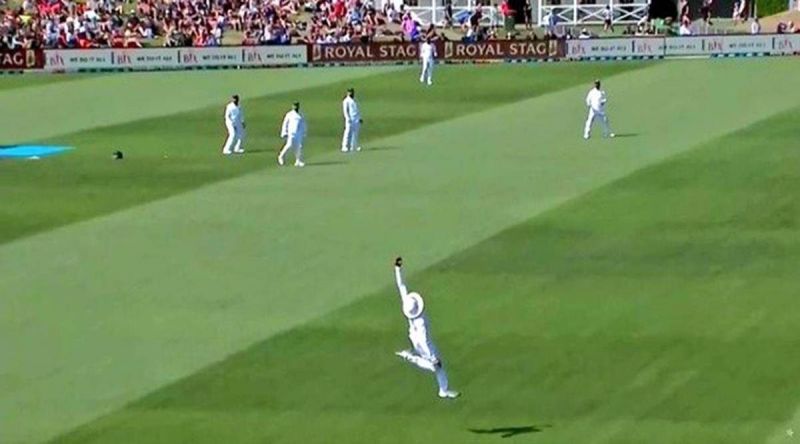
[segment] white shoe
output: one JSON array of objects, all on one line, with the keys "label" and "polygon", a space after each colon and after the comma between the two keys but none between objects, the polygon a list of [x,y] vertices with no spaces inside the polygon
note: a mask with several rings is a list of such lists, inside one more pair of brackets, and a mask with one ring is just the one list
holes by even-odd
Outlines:
[{"label": "white shoe", "polygon": [[424,81],[425,83],[424,78],[420,78],[419,81],[420,83],[424,83]]},{"label": "white shoe", "polygon": [[447,390],[440,390],[438,394],[439,397],[445,399],[454,399],[459,397],[460,393],[455,391]]},{"label": "white shoe", "polygon": [[615,134],[614,133],[610,133],[608,136],[608,137],[613,138],[615,137]]},{"label": "white shoe", "polygon": [[296,167],[304,167],[305,165],[305,163],[301,161],[296,161],[294,165]]},{"label": "white shoe", "polygon": [[356,147],[355,150],[356,152],[360,152],[362,149],[362,147],[360,146]]},{"label": "white shoe", "polygon": [[341,150],[341,152],[345,153],[349,152],[349,149],[346,147],[342,147]]},{"label": "white shoe", "polygon": [[402,358],[406,360],[410,360],[409,359],[412,355],[409,350],[403,350],[401,351],[395,352],[395,355]]},{"label": "white shoe", "polygon": [[232,152],[230,151],[222,151],[222,154],[227,156],[228,155],[232,154]]},{"label": "white shoe", "polygon": [[433,85],[432,84],[432,81],[428,81],[427,84],[429,86]]},{"label": "white shoe", "polygon": [[280,156],[279,155],[277,159],[278,165],[283,166],[284,164],[284,159]]},{"label": "white shoe", "polygon": [[585,135],[584,134],[583,139],[587,140],[589,139],[589,135]]},{"label": "white shoe", "polygon": [[242,149],[238,150],[234,150],[234,153],[237,154],[243,154],[246,152]]}]

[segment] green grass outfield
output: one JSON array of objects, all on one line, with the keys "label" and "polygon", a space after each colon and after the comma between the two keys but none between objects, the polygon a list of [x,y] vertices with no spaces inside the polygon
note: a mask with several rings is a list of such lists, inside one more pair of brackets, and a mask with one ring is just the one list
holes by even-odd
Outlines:
[{"label": "green grass outfield", "polygon": [[[0,348],[0,442],[183,443],[297,443],[494,442],[510,434],[512,442],[573,443],[791,443],[786,429],[800,429],[800,365],[797,310],[800,215],[797,120],[800,91],[790,86],[800,69],[798,58],[644,63],[450,66],[437,70],[434,88],[420,87],[413,67],[124,74],[66,78],[30,85],[0,77],[0,101],[16,104],[0,110],[0,144],[32,141],[74,145],[74,152],[40,161],[0,161]],[[406,346],[405,325],[392,284],[391,260],[401,252],[406,258],[409,287],[421,291],[453,385],[465,394],[453,403],[436,399],[433,378],[396,359],[392,352]],[[309,121],[308,168],[276,168],[274,161],[280,118],[294,98],[302,102]],[[594,77],[604,78],[617,139],[580,139],[585,91]],[[242,93],[248,126],[247,156],[223,159],[221,114],[227,94]],[[355,86],[365,119],[363,153],[347,156],[339,153],[341,95],[346,87]],[[116,148],[128,154],[122,163],[109,159]],[[776,88],[753,88],[753,78]]]}]

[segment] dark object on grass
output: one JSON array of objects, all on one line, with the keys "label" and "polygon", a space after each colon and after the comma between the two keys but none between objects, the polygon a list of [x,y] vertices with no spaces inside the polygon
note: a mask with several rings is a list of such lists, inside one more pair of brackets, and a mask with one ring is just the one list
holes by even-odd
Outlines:
[{"label": "dark object on grass", "polygon": [[124,156],[122,152],[118,150],[113,153],[112,158],[115,160],[122,160]]},{"label": "dark object on grass", "polygon": [[477,434],[489,434],[498,435],[502,438],[510,438],[521,434],[536,433],[541,432],[546,428],[553,427],[550,425],[537,426],[535,425],[531,425],[529,426],[505,427],[500,427],[485,429],[467,429],[471,432]]}]

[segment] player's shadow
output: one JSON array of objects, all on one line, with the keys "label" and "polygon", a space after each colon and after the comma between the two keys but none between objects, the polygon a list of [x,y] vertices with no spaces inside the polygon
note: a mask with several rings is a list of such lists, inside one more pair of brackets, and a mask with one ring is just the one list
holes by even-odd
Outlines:
[{"label": "player's shadow", "polygon": [[385,146],[378,146],[366,148],[365,151],[384,151],[397,150],[401,148],[398,146],[387,146],[383,145]]},{"label": "player's shadow", "polygon": [[616,139],[617,138],[625,138],[636,137],[640,134],[636,133],[619,133],[615,134]]},{"label": "player's shadow", "polygon": [[321,166],[331,166],[345,164],[348,162],[340,161],[320,161],[318,162],[312,162],[308,163],[308,166],[314,166],[312,167]]},{"label": "player's shadow", "polygon": [[537,426],[535,425],[528,425],[530,426],[503,427],[499,427],[487,429],[467,429],[471,432],[477,434],[498,435],[502,438],[510,438],[518,435],[542,432],[546,428],[552,427],[550,425]]}]

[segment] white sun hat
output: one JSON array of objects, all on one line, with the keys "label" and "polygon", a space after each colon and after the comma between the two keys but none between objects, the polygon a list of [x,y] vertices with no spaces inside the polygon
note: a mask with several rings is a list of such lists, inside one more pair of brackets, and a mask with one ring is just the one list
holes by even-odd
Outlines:
[{"label": "white sun hat", "polygon": [[421,295],[415,292],[410,292],[407,296],[403,301],[403,313],[407,318],[412,319],[419,317],[423,313],[424,307],[424,302]]}]

